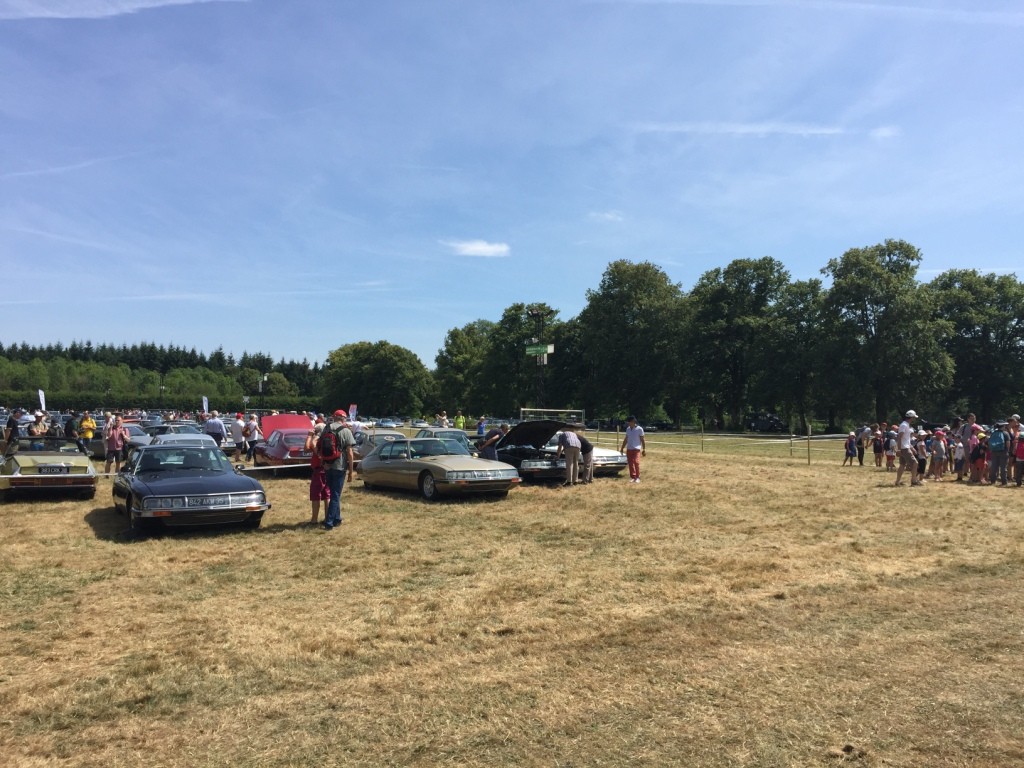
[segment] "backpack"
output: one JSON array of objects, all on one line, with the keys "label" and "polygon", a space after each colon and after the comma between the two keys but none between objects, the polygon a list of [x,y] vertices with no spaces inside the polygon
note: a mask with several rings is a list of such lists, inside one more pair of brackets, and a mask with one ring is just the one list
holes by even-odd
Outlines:
[{"label": "backpack", "polygon": [[329,464],[335,462],[341,457],[340,442],[338,434],[333,430],[329,429],[325,429],[320,438],[318,445],[318,454],[324,464]]},{"label": "backpack", "polygon": [[997,429],[990,434],[989,443],[989,447],[992,452],[999,452],[1004,451],[1006,447],[1005,438],[1005,434],[1001,429]]}]

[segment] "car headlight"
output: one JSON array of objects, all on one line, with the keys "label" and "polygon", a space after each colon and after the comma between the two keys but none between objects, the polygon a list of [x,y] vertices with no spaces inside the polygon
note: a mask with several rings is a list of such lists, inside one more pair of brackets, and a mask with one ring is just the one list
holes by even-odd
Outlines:
[{"label": "car headlight", "polygon": [[556,462],[553,460],[524,460],[521,464],[521,469],[525,470],[544,469],[550,468],[557,465],[562,462]]},{"label": "car headlight", "polygon": [[505,469],[496,469],[474,470],[450,471],[446,472],[446,480],[450,482],[474,480],[491,480],[506,479],[517,476],[515,468],[511,468]]},{"label": "car headlight", "polygon": [[186,507],[186,501],[184,497],[150,497],[143,500],[143,510],[157,510],[180,509]]},{"label": "car headlight", "polygon": [[261,505],[265,503],[265,493],[257,491],[241,495],[233,498],[233,501],[246,506],[257,505]]}]

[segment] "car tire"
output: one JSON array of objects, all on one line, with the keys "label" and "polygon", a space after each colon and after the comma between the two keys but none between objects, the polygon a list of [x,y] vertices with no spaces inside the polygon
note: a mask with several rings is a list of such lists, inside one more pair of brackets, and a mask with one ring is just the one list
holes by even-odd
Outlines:
[{"label": "car tire", "polygon": [[125,513],[127,517],[128,529],[132,534],[150,534],[154,529],[154,525],[155,521],[148,519],[135,518],[132,511],[133,506],[131,497],[126,498],[125,507]]},{"label": "car tire", "polygon": [[431,501],[436,500],[440,495],[433,476],[429,471],[424,471],[419,478],[419,490],[424,499]]},{"label": "car tire", "polygon": [[253,513],[241,523],[241,527],[248,530],[254,530],[258,529],[262,521],[263,513],[259,512],[260,513]]},{"label": "car tire", "polygon": [[91,500],[95,498],[96,492],[95,486],[94,488],[82,492],[79,497],[83,500]]},{"label": "car tire", "polygon": [[374,490],[375,486],[371,483],[368,482],[364,480],[363,483],[364,483],[363,487],[367,490]]}]

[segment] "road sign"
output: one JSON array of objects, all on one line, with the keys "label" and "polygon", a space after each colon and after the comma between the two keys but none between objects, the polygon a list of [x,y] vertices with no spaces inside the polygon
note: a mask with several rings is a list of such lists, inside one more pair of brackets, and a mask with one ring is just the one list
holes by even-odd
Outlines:
[{"label": "road sign", "polygon": [[526,356],[539,356],[554,353],[554,345],[548,344],[531,344],[526,346]]}]

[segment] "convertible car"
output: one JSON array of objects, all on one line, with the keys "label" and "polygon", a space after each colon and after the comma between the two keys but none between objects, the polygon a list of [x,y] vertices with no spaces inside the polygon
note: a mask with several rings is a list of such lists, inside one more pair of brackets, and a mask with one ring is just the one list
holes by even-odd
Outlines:
[{"label": "convertible car", "polygon": [[50,437],[19,437],[11,440],[5,449],[0,474],[0,500],[16,493],[23,494],[46,492],[73,494],[85,499],[91,499],[96,495],[97,475],[90,458],[80,452],[74,439]]},{"label": "convertible car", "polygon": [[258,528],[264,513],[270,509],[263,487],[256,479],[240,474],[215,443],[190,443],[151,444],[133,452],[126,467],[114,478],[113,497],[115,509],[128,515],[130,528],[143,528],[161,523],[168,527],[232,523],[240,523],[249,528]]},{"label": "convertible car", "polygon": [[[555,459],[558,435],[565,429],[572,429],[573,425],[551,420],[522,421],[513,427],[496,444],[498,459],[517,468],[522,478],[526,480],[563,480],[565,476],[565,459]],[[594,446],[594,476],[616,476],[627,467],[627,457],[617,451]]]},{"label": "convertible car", "polygon": [[472,493],[486,493],[505,496],[511,487],[519,483],[520,479],[515,469],[501,462],[471,457],[459,441],[434,438],[409,438],[389,441],[380,444],[362,460],[358,471],[366,488],[383,487],[408,490],[418,490],[425,499],[433,500],[442,495]]}]

